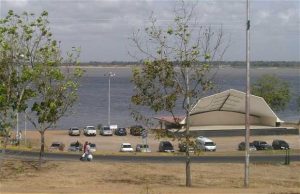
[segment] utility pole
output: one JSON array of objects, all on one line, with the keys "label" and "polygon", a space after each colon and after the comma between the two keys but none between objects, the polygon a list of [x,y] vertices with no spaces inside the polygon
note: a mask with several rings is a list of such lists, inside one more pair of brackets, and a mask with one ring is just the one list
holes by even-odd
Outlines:
[{"label": "utility pole", "polygon": [[249,147],[250,127],[250,43],[249,45],[250,39],[250,15],[249,0],[247,0],[246,5],[247,16],[246,29],[246,62],[247,66],[246,69],[246,93],[245,108],[246,112],[245,119],[245,131],[246,129],[245,138],[245,146],[246,144],[245,151],[245,162],[244,187],[248,188],[249,186]]}]

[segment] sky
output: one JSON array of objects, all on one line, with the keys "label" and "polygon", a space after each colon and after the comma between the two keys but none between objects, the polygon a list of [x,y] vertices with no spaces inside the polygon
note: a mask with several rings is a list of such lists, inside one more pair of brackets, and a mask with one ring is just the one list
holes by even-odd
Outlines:
[{"label": "sky", "polygon": [[[67,51],[75,47],[81,47],[81,55],[80,59],[82,62],[97,61],[105,62],[118,61],[132,61],[137,60],[127,53],[134,53],[136,50],[131,41],[132,33],[149,25],[149,18],[152,13],[157,19],[159,24],[163,27],[169,26],[175,17],[173,11],[176,6],[176,0],[0,0],[0,17],[6,17],[8,10],[13,10],[20,14],[25,11],[34,13],[38,15],[44,10],[48,11],[51,30],[57,40],[61,41],[62,51]],[[250,34],[251,60],[262,61],[300,61],[300,0],[250,0],[250,10],[251,29]],[[195,0],[188,3],[197,2],[194,12],[199,25],[207,26],[211,26],[216,29],[222,26],[226,39],[229,43],[229,47],[226,52],[223,59],[230,61],[240,61],[245,60],[246,22],[246,0]]]}]

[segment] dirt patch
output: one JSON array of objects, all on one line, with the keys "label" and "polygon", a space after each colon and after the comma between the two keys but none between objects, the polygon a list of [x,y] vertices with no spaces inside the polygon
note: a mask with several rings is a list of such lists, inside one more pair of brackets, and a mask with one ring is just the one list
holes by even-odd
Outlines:
[{"label": "dirt patch", "polygon": [[299,162],[288,165],[254,164],[250,166],[250,189],[243,189],[243,164],[192,164],[192,179],[193,187],[189,188],[185,187],[185,164],[172,164],[128,163],[64,162],[48,162],[44,164],[42,170],[37,170],[35,161],[29,161],[7,160],[1,171],[1,185],[0,189],[1,193],[88,193],[143,193],[147,194],[170,193],[275,193],[300,193],[300,164]]}]

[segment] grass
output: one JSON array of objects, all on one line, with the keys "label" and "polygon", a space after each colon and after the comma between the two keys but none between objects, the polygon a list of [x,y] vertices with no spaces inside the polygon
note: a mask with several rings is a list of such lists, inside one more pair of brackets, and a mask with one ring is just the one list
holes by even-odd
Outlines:
[{"label": "grass", "polygon": [[102,163],[70,162],[46,162],[41,170],[37,170],[37,161],[6,160],[1,171],[0,181],[2,185],[1,188],[1,193],[9,192],[10,193],[18,192],[41,193],[126,193],[134,194],[135,193],[155,194],[160,193],[261,193],[300,193],[300,174],[298,172],[300,167],[300,163],[296,162],[290,165],[270,164],[250,164],[250,188],[246,189],[243,188],[243,164],[192,164],[191,167],[193,188],[185,188],[185,166],[182,164],[176,164],[124,163],[100,162]]}]

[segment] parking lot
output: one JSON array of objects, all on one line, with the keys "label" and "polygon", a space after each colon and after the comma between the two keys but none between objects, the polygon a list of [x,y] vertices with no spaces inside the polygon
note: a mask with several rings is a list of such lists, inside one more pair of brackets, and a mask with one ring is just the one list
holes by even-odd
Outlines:
[{"label": "parking lot", "polygon": [[[154,134],[149,134],[147,140],[145,139],[143,140],[141,136],[133,136],[128,134],[125,136],[115,136],[117,135],[109,136],[100,136],[98,132],[96,136],[86,136],[82,134],[79,136],[69,136],[67,130],[50,130],[46,132],[46,147],[50,147],[52,142],[62,142],[66,145],[65,150],[66,151],[71,142],[76,142],[77,140],[82,143],[86,141],[96,144],[97,152],[110,153],[115,152],[119,152],[121,143],[131,143],[134,149],[137,144],[145,143],[146,140],[148,144],[153,153],[158,151],[159,142],[163,140],[167,140],[171,142],[174,146],[175,151],[178,151],[178,143],[175,139],[173,142],[171,138],[166,138],[156,139]],[[236,151],[240,142],[244,141],[244,136],[238,136],[236,137],[214,137],[210,138],[216,143],[217,147],[217,152]],[[252,136],[249,141],[260,140],[266,141],[270,145],[274,139],[280,139],[284,140],[289,143],[290,147],[293,149],[300,149],[300,139],[299,135],[283,135],[279,136]],[[38,149],[40,134],[36,131],[27,131],[26,135],[27,141],[33,142],[32,145],[33,147]]]}]

